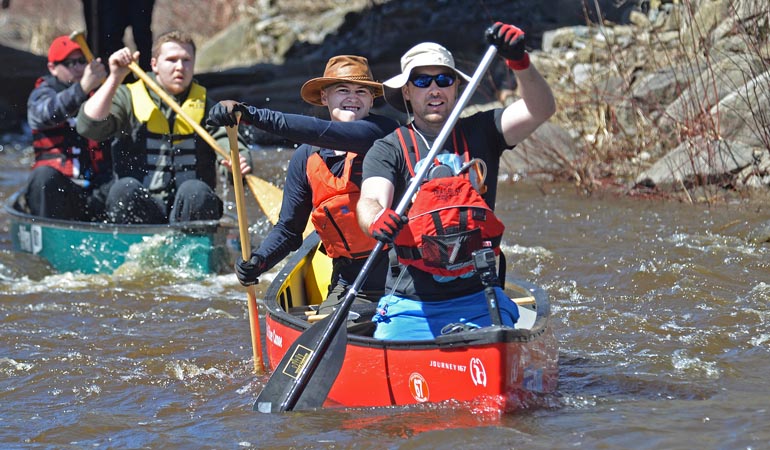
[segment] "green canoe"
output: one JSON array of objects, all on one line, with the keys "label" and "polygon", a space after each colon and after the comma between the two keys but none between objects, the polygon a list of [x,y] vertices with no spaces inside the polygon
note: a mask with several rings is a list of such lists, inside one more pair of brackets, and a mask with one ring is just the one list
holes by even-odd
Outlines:
[{"label": "green canoe", "polygon": [[174,267],[204,273],[221,273],[232,270],[232,265],[240,248],[237,225],[232,221],[224,219],[217,221],[201,221],[156,225],[126,225],[59,220],[35,216],[22,212],[15,207],[19,193],[15,193],[4,206],[5,212],[10,218],[9,234],[15,251],[33,254],[42,257],[58,272],[72,272],[110,274],[126,263],[134,263],[144,268],[161,267]]}]

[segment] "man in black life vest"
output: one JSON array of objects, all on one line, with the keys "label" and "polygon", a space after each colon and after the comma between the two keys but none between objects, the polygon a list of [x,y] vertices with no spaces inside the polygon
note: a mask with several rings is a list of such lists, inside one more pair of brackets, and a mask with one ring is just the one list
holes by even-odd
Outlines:
[{"label": "man in black life vest", "polygon": [[88,64],[79,46],[67,36],[58,36],[49,47],[47,68],[50,74],[39,78],[28,100],[27,120],[32,129],[35,158],[33,169],[24,192],[19,201],[20,209],[34,215],[58,219],[84,221],[103,220],[105,199],[112,177],[108,147],[79,135],[75,128],[75,118],[82,104],[107,76],[105,67],[99,58]]},{"label": "man in black life vest", "polygon": [[[382,95],[382,85],[374,80],[366,58],[352,55],[340,55],[329,59],[323,76],[309,80],[301,87],[301,97],[310,104],[327,107],[331,121],[294,114],[286,114],[230,101],[222,101],[210,111],[208,123],[212,125],[235,125],[234,112],[241,111],[243,120],[259,128],[303,144],[296,149],[289,164],[279,220],[248,261],[240,259],[236,265],[236,274],[243,285],[256,284],[261,274],[274,266],[301,245],[303,233],[309,218],[320,236],[325,253],[333,258],[333,272],[328,295],[318,311],[322,314],[330,313],[344,297],[376,242],[358,227],[355,211],[360,188],[362,156],[375,140],[393,131],[399,125],[395,120],[369,113],[375,98]],[[387,258],[380,258],[354,302],[370,304],[372,312],[382,294],[387,267]]]},{"label": "man in black life vest", "polygon": [[[389,104],[413,116],[412,121],[374,144],[365,157],[361,197],[357,207],[361,226],[377,239],[394,245],[402,270],[388,278],[385,297],[381,299],[374,319],[378,324],[374,337],[385,339],[433,339],[446,325],[457,324],[470,328],[491,325],[491,320],[482,281],[473,268],[472,252],[487,247],[498,253],[503,226],[494,216],[496,184],[502,152],[522,141],[555,112],[555,102],[549,86],[530,61],[524,46],[524,33],[517,27],[498,22],[487,30],[486,37],[516,76],[521,98],[507,107],[481,112],[459,119],[437,160],[453,169],[437,170],[454,176],[433,179],[422,184],[405,217],[400,217],[392,210],[406,190],[418,164],[426,163],[436,165],[434,161],[419,161],[428,152],[450,115],[459,97],[459,85],[471,79],[456,68],[451,53],[439,44],[428,42],[419,44],[406,52],[401,59],[402,73],[384,82],[384,95]],[[518,307],[497,287],[498,304],[504,325],[513,326],[518,318]],[[486,171],[477,172],[475,184],[472,175],[475,170],[464,170],[474,165],[486,166]]]},{"label": "man in black life vest", "polygon": [[[123,81],[130,71],[129,64],[138,60],[140,53],[124,48],[113,53],[109,59],[110,73],[104,83],[82,107],[78,117],[77,129],[81,134],[96,139],[112,138],[112,153],[116,180],[110,190],[106,206],[108,221],[116,223],[172,223],[196,220],[217,220],[223,215],[223,204],[215,191],[217,175],[217,154],[197,133],[194,129],[141,80],[123,85]],[[202,125],[207,111],[214,105],[205,88],[193,80],[196,50],[194,42],[188,34],[178,31],[172,31],[159,36],[154,42],[151,61],[152,72],[147,74],[168,94],[174,99],[191,119]],[[228,141],[224,127],[207,129],[222,147],[228,148]],[[243,174],[251,173],[247,150],[242,143],[240,166]]]}]

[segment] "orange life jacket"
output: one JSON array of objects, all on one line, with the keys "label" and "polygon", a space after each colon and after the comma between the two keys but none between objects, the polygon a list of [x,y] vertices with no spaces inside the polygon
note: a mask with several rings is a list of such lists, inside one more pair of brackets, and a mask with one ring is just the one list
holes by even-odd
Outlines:
[{"label": "orange life jacket", "polygon": [[[505,227],[473,186],[469,174],[465,173],[429,178],[421,185],[407,214],[409,221],[394,239],[396,253],[400,262],[405,265],[410,265],[435,275],[453,277],[464,275],[473,270],[472,252],[484,248],[492,248],[497,255]],[[419,152],[413,129],[409,127],[414,153],[410,152],[401,129],[396,129],[411,175],[415,175],[412,158],[419,162]],[[469,162],[469,152],[465,135],[459,133],[463,145],[465,162]],[[458,148],[458,138],[453,130],[454,149]],[[430,163],[436,167],[440,165],[438,158]]]},{"label": "orange life jacket", "polygon": [[334,176],[317,150],[311,154],[307,161],[307,167],[306,171],[312,191],[312,203],[314,208],[311,214],[311,220],[323,244],[326,254],[332,258],[337,258],[341,257],[355,259],[367,257],[375,246],[376,240],[368,236],[359,226],[356,215],[356,206],[360,196],[360,187],[350,180],[353,163],[358,155],[354,153],[348,152],[345,159],[343,173],[341,177]]}]

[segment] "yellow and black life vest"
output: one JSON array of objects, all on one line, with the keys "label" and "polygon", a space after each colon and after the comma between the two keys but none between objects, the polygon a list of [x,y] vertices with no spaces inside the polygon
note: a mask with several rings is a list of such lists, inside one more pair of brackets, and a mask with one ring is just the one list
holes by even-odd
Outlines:
[{"label": "yellow and black life vest", "polygon": [[[180,184],[187,180],[197,178],[196,172],[198,161],[197,151],[198,139],[193,127],[180,117],[173,119],[173,131],[170,127],[169,122],[152,99],[142,80],[126,85],[131,93],[133,112],[136,118],[142,125],[137,135],[142,142],[135,143],[146,147],[146,174],[143,183],[152,194],[164,193],[172,196]],[[206,89],[196,83],[192,83],[187,97],[181,105],[181,109],[193,120],[199,123],[205,118]]]}]

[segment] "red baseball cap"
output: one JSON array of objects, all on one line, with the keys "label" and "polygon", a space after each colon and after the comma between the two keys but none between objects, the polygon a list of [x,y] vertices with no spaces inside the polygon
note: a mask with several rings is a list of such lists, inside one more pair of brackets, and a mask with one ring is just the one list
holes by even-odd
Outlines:
[{"label": "red baseball cap", "polygon": [[54,39],[48,51],[48,62],[54,63],[63,61],[74,51],[81,50],[80,46],[67,35],[63,35]]}]

